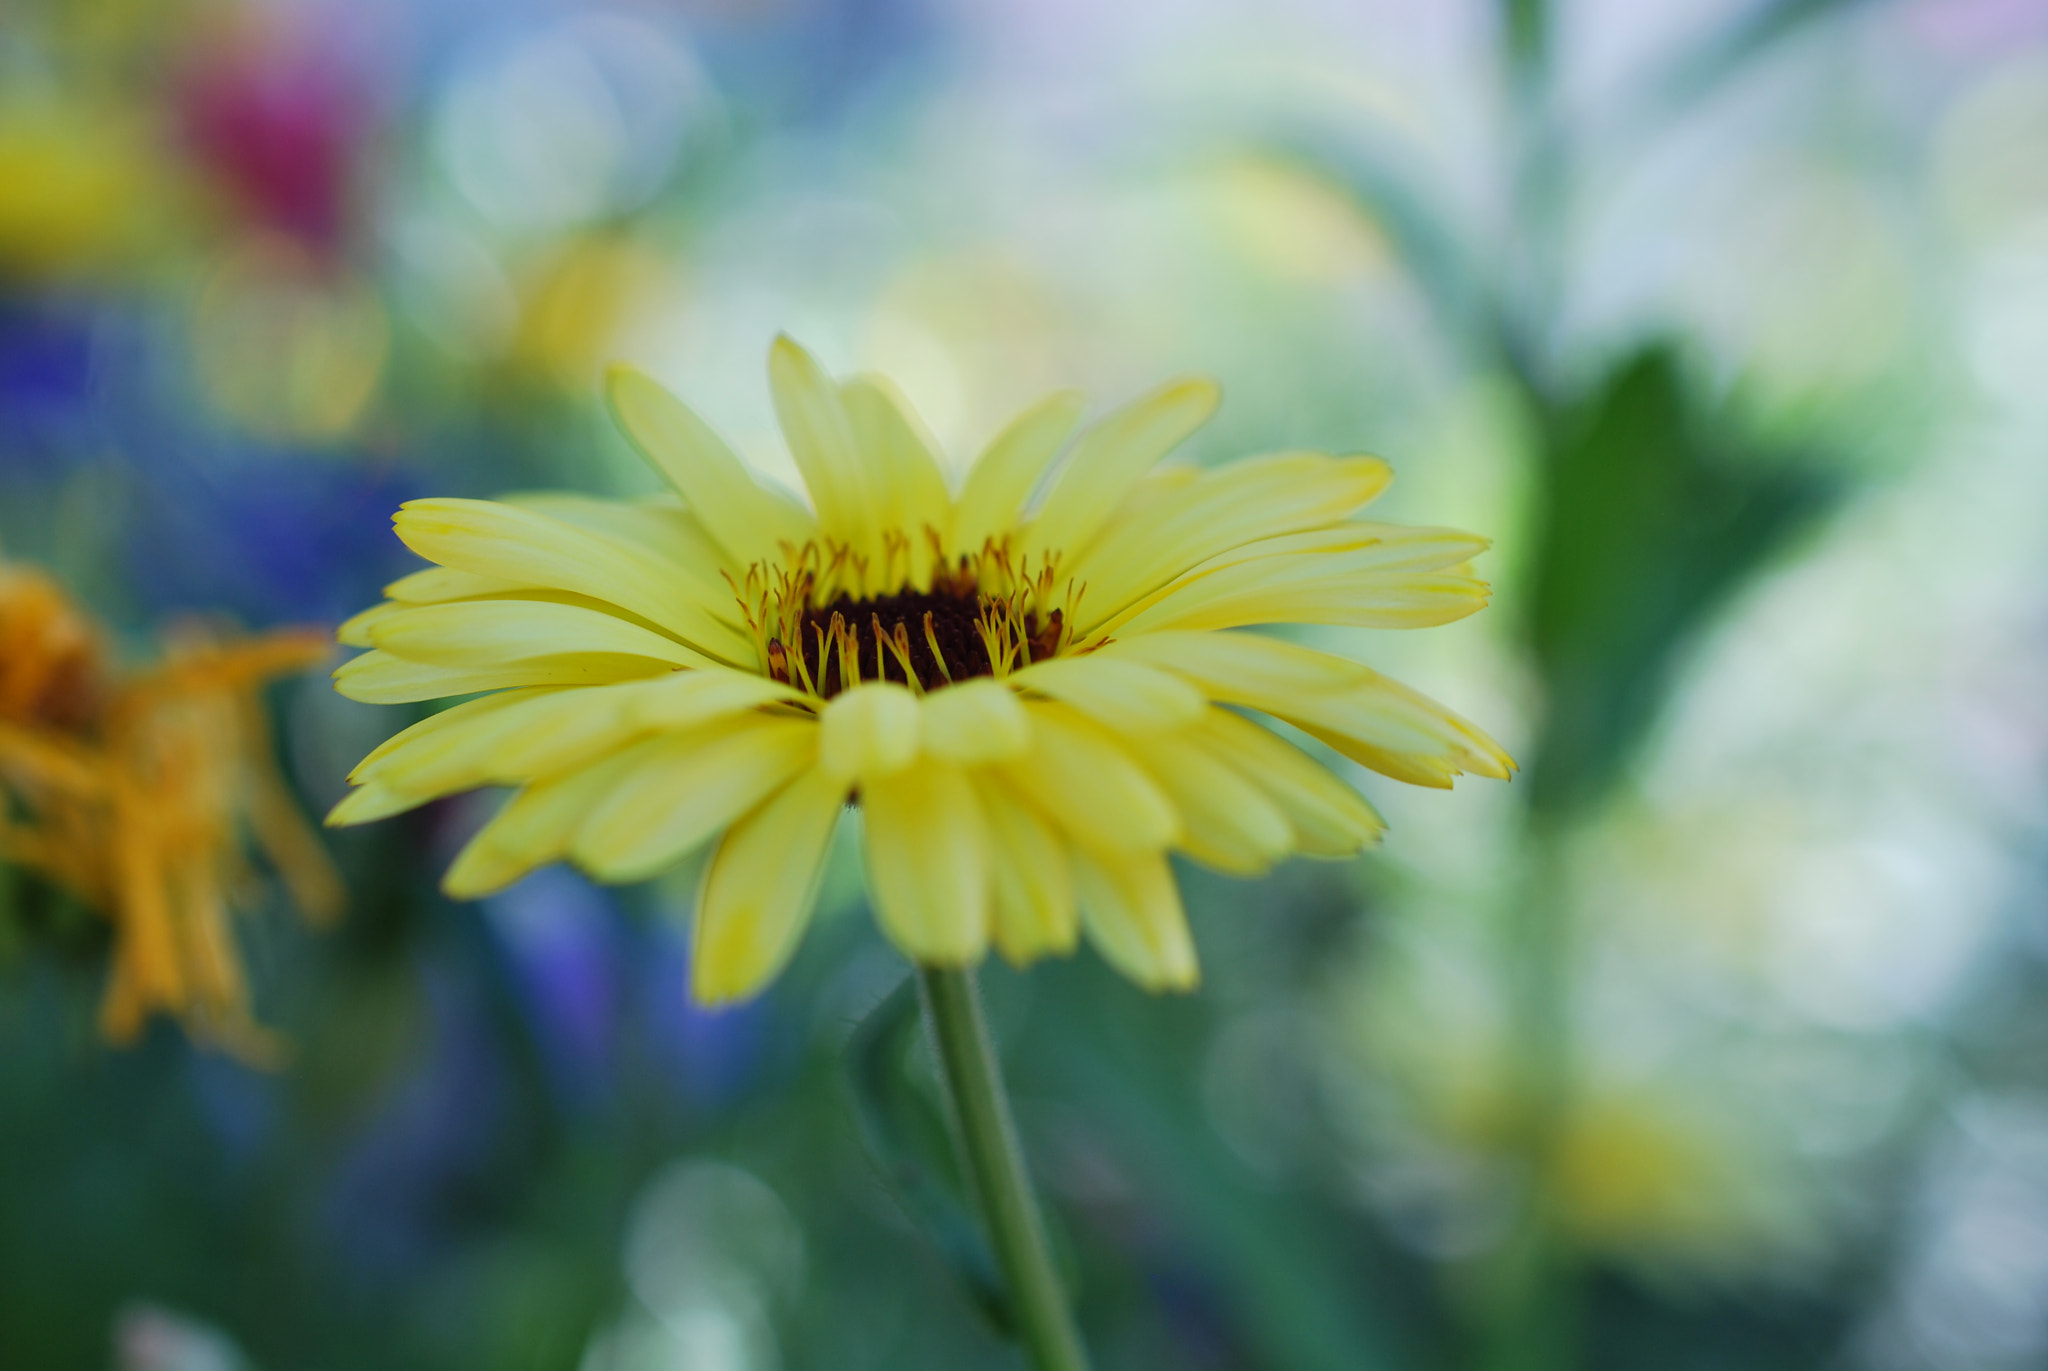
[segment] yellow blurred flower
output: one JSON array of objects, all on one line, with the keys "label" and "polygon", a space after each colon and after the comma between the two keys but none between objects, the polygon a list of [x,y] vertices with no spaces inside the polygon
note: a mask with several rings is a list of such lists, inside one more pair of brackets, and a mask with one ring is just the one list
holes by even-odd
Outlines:
[{"label": "yellow blurred flower", "polygon": [[49,578],[24,566],[0,562],[0,858],[40,873],[109,919],[115,927],[114,961],[101,1011],[101,1029],[116,1044],[132,1040],[153,1011],[176,1014],[195,1035],[258,1061],[274,1059],[277,1044],[251,1017],[243,974],[228,922],[230,902],[250,880],[239,831],[245,822],[309,919],[327,920],[341,908],[341,887],[317,840],[301,818],[270,753],[268,724],[256,691],[266,680],[312,666],[328,651],[320,636],[297,631],[229,641],[192,630],[175,639],[154,669],[123,679],[109,678],[96,629]]},{"label": "yellow blurred flower", "polygon": [[1731,1274],[1755,1269],[1763,1256],[1795,1253],[1810,1244],[1814,1218],[1796,1202],[1796,1192],[1741,1132],[1667,1092],[1609,1087],[1575,1098],[1559,1123],[1543,1173],[1545,1206],[1560,1228],[1579,1248],[1632,1258],[1654,1267]]},{"label": "yellow blurred flower", "polygon": [[1797,1184],[1786,1142],[1772,1132],[1773,1121],[1749,1116],[1710,1081],[1639,1078],[1605,1067],[1583,1066],[1542,1100],[1531,1099],[1521,1063],[1497,1041],[1475,1042],[1460,1026],[1440,1020],[1419,1024],[1411,1039],[1382,1038],[1361,1064],[1368,1079],[1396,1084],[1399,1109],[1375,1117],[1361,1143],[1372,1152],[1427,1159],[1464,1180],[1476,1205],[1495,1203],[1503,1175],[1521,1179],[1530,1211],[1574,1250],[1632,1264],[1648,1276],[1706,1278],[1752,1275],[1814,1255],[1825,1233],[1809,1188]]},{"label": "yellow blurred flower", "polygon": [[512,350],[514,362],[580,395],[601,376],[605,359],[618,354],[625,336],[636,322],[673,307],[681,285],[668,261],[651,248],[623,235],[608,232],[587,235],[570,241],[539,264],[525,280],[525,297]]},{"label": "yellow blurred flower", "polygon": [[165,218],[169,208],[159,151],[152,147],[137,119],[118,110],[63,100],[0,104],[0,274],[38,275],[96,270],[115,263]]},{"label": "yellow blurred flower", "polygon": [[1210,471],[1154,465],[1211,417],[1219,391],[1206,379],[1173,382],[1088,428],[1050,479],[1083,408],[1078,394],[1057,393],[1014,420],[952,492],[925,426],[880,377],[836,381],[786,338],[770,354],[770,387],[811,505],[763,486],[693,412],[637,371],[615,369],[608,398],[622,428],[681,497],[626,504],[560,495],[505,502],[429,498],[396,515],[398,536],[437,567],[414,574],[342,629],[343,642],[374,648],[335,673],[343,695],[383,703],[493,692],[412,727],[370,754],[329,822],[365,822],[482,784],[522,787],[456,860],[445,885],[456,896],[479,896],[564,857],[605,881],[643,880],[724,834],[708,866],[697,917],[694,992],[711,1003],[753,995],[778,971],[807,921],[822,860],[848,798],[863,809],[868,878],[883,929],[909,958],[930,967],[972,964],[993,944],[1015,963],[1072,950],[1082,930],[1117,968],[1148,988],[1187,988],[1198,976],[1168,850],[1234,873],[1258,873],[1288,855],[1349,856],[1379,836],[1381,820],[1359,795],[1295,747],[1225,705],[1271,713],[1389,777],[1444,788],[1462,771],[1505,779],[1513,764],[1488,737],[1450,711],[1354,662],[1236,629],[1283,622],[1419,628],[1465,617],[1487,600],[1468,563],[1487,544],[1469,533],[1354,520],[1392,477],[1379,459],[1282,452]]},{"label": "yellow blurred flower", "polygon": [[214,406],[255,433],[286,440],[321,441],[344,437],[358,424],[379,392],[389,349],[389,322],[375,290],[367,281],[290,238],[260,234],[238,245],[221,262],[201,295],[192,322],[195,367]]}]

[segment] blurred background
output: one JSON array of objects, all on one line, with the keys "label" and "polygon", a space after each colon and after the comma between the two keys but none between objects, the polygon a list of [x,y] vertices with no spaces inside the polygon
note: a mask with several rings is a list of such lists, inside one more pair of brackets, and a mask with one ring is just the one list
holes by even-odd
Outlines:
[{"label": "blurred background", "polygon": [[[59,577],[140,664],[169,617],[200,610],[253,628],[338,622],[411,566],[386,517],[413,495],[653,488],[599,409],[598,368],[631,359],[674,387],[769,471],[786,472],[762,371],[769,339],[787,328],[836,369],[891,373],[961,461],[1040,391],[1078,383],[1104,407],[1182,369],[1220,376],[1227,400],[1194,461],[1300,445],[1384,454],[1400,472],[1387,516],[1490,533],[1491,610],[1429,634],[1320,633],[1480,720],[1524,763],[1515,783],[1418,792],[1343,767],[1393,822],[1383,851],[1246,882],[1182,873],[1207,977],[1198,995],[1154,1000],[1082,957],[983,981],[1097,1366],[1205,1371],[1796,1367],[1995,1371],[2048,1364],[2048,10],[2041,0],[1161,0],[980,5],[954,0],[8,0],[0,6],[0,550]],[[272,892],[236,926],[259,1017],[290,1044],[282,1066],[258,1070],[160,1023],[132,1048],[98,1038],[108,925],[25,873],[0,871],[0,1366],[148,1371],[502,1367],[536,1371],[848,1371],[1012,1366],[985,1318],[986,1263],[963,1219],[915,1023],[844,850],[798,962],[759,1003],[711,1016],[685,1000],[692,873],[611,891],[554,868],[475,906],[447,903],[435,881],[487,797],[326,836],[350,892],[345,919],[314,933]],[[353,762],[413,715],[339,700],[318,673],[270,691],[277,751],[306,811],[324,813]]]}]

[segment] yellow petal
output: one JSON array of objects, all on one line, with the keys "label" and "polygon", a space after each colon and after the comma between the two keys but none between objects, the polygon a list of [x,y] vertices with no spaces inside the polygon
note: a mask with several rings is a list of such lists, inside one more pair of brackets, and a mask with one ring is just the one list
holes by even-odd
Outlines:
[{"label": "yellow petal", "polygon": [[577,864],[603,880],[620,882],[645,880],[703,844],[816,761],[817,725],[809,719],[745,715],[694,733],[666,736],[636,745],[633,761],[616,776],[606,800],[594,807],[572,843],[571,855]]},{"label": "yellow petal", "polygon": [[483,576],[449,567],[433,566],[407,576],[385,587],[384,593],[390,600],[407,604],[425,604],[512,592],[527,588],[528,582]]},{"label": "yellow petal", "polygon": [[870,472],[865,469],[837,388],[812,356],[787,336],[778,337],[771,350],[769,372],[775,407],[787,444],[810,492],[823,533],[871,556],[879,552],[876,500]]},{"label": "yellow petal", "polygon": [[607,794],[622,770],[635,759],[635,748],[629,748],[580,768],[536,783],[517,793],[469,842],[444,876],[441,889],[453,898],[472,899],[500,890],[537,868],[566,856],[576,831]]},{"label": "yellow petal", "polygon": [[1198,719],[1207,705],[1201,693],[1177,677],[1139,662],[1097,655],[1051,658],[1009,674],[1007,684],[1065,702],[1119,734],[1184,727]]},{"label": "yellow petal", "polygon": [[323,822],[330,827],[352,826],[376,821],[417,807],[435,797],[414,795],[389,789],[373,781],[352,790],[329,811]]},{"label": "yellow petal", "polygon": [[1167,627],[1172,616],[1148,612],[1167,601],[1205,604],[1212,599],[1321,580],[1336,585],[1381,586],[1400,583],[1403,572],[1447,572],[1468,582],[1467,589],[1484,596],[1485,584],[1472,578],[1469,561],[1489,546],[1488,540],[1459,530],[1350,521],[1333,526],[1257,540],[1218,553],[1172,582],[1139,597],[1087,631],[1090,636],[1118,635],[1131,626],[1146,631]]},{"label": "yellow petal", "polygon": [[1348,659],[1255,633],[1177,631],[1173,630],[1122,637],[1094,654],[1105,659],[1137,661],[1178,674],[1215,699],[1244,703],[1285,698],[1297,694],[1322,696],[1368,685],[1378,677],[1370,668]]},{"label": "yellow petal", "polygon": [[408,502],[394,519],[394,527],[405,544],[426,559],[484,576],[561,589],[618,606],[722,660],[755,666],[752,640],[726,620],[736,609],[728,588],[692,588],[703,575],[638,544],[610,538],[542,514],[495,502],[459,499],[431,499]]},{"label": "yellow petal", "polygon": [[458,704],[430,715],[389,738],[375,748],[349,774],[348,781],[368,780],[382,760],[398,750],[417,745],[424,739],[440,731],[505,709],[517,703],[554,693],[547,689],[529,689],[503,692]]},{"label": "yellow petal", "polygon": [[606,397],[616,422],[642,456],[672,485],[738,567],[779,559],[783,542],[799,547],[817,536],[816,521],[797,502],[758,483],[748,468],[694,412],[645,374],[627,366],[613,366],[606,374]]},{"label": "yellow petal", "polygon": [[0,722],[0,760],[19,777],[25,775],[37,788],[52,791],[67,799],[98,799],[106,788],[108,769],[93,750],[46,729],[31,729]]},{"label": "yellow petal", "polygon": [[572,654],[478,667],[452,667],[410,662],[381,651],[370,651],[350,660],[334,672],[335,689],[344,697],[366,703],[405,703],[526,686],[602,685],[669,672],[672,668],[648,658],[589,654]]},{"label": "yellow petal", "polygon": [[1462,770],[1505,780],[1514,763],[1483,731],[1438,703],[1353,661],[1255,634],[1166,632],[1122,638],[1095,655],[1144,661],[1180,674],[1216,701],[1251,707],[1304,727],[1362,763],[1401,779],[1441,787]]},{"label": "yellow petal", "polygon": [[1177,576],[1234,547],[1332,524],[1378,495],[1391,480],[1391,469],[1381,459],[1366,457],[1338,458],[1316,453],[1286,453],[1246,459],[1205,474],[1190,485],[1129,515],[1120,508],[1111,533],[1097,540],[1088,555],[1063,570],[1090,586],[1084,608],[1099,622]]},{"label": "yellow petal", "polygon": [[1361,739],[1355,735],[1301,721],[1287,720],[1341,755],[1383,775],[1409,784],[1436,789],[1452,789],[1457,776],[1467,769],[1452,759],[1420,752],[1390,748]]},{"label": "yellow petal", "polygon": [[911,765],[918,755],[920,731],[919,701],[904,685],[871,681],[842,692],[827,704],[820,717],[819,765],[849,783],[865,785],[870,779],[895,773]]},{"label": "yellow petal", "polygon": [[1313,555],[1251,561],[1181,584],[1142,611],[1111,627],[1120,636],[1171,629],[1212,630],[1269,624],[1322,624],[1378,628],[1422,628],[1453,622],[1486,607],[1488,585],[1467,575],[1443,572],[1349,573],[1331,557]]},{"label": "yellow petal", "polygon": [[990,870],[987,833],[973,789],[957,766],[929,760],[920,765],[867,781],[861,793],[869,883],[880,922],[892,941],[911,959],[924,965],[962,965],[981,958],[989,933]]},{"label": "yellow petal", "polygon": [[734,713],[772,704],[801,701],[805,698],[799,691],[766,677],[727,669],[710,669],[676,673],[649,683],[627,699],[628,716],[636,726],[652,731],[677,731],[694,728]]},{"label": "yellow petal", "polygon": [[922,699],[920,729],[923,750],[929,755],[958,764],[967,765],[1004,760],[1021,755],[1029,747],[1030,731],[1027,711],[1008,686],[985,676],[933,691]]},{"label": "yellow petal", "polygon": [[1335,858],[1352,856],[1378,840],[1386,825],[1379,815],[1353,788],[1296,747],[1264,727],[1227,710],[1216,708],[1188,735],[1190,741],[1259,786],[1283,810],[1294,832],[1296,849],[1307,856]]},{"label": "yellow petal", "polygon": [[1062,553],[1068,561],[1076,560],[1115,507],[1154,464],[1206,422],[1219,402],[1220,392],[1213,381],[1196,378],[1171,383],[1106,417],[1081,436],[1028,534],[1036,547]]},{"label": "yellow petal", "polygon": [[533,491],[500,495],[501,502],[550,517],[611,539],[627,539],[685,568],[698,592],[714,596],[722,581],[716,572],[728,557],[697,517],[670,494],[630,500],[607,499],[563,491]]},{"label": "yellow petal", "polygon": [[977,777],[976,789],[988,830],[992,886],[993,938],[998,949],[1013,965],[1024,966],[1044,955],[1071,953],[1078,937],[1078,917],[1066,845],[1047,820],[1003,782],[986,771]]},{"label": "yellow petal", "polygon": [[820,874],[845,798],[845,786],[820,771],[806,772],[728,831],[708,867],[696,917],[692,966],[692,994],[700,1003],[718,1005],[753,996],[781,969],[796,946],[816,898]]},{"label": "yellow petal", "polygon": [[375,621],[368,630],[375,647],[411,661],[458,667],[498,667],[524,659],[590,653],[645,658],[672,666],[720,667],[713,659],[668,637],[597,609],[539,601],[492,599],[402,608]]},{"label": "yellow petal", "polygon": [[370,630],[381,620],[404,607],[392,601],[385,601],[361,612],[344,621],[336,630],[336,641],[345,646],[364,648],[374,646]]},{"label": "yellow petal", "polygon": [[1046,397],[1013,419],[979,456],[968,472],[953,517],[952,548],[955,553],[977,553],[987,540],[1008,534],[1020,521],[1024,505],[1078,423],[1086,398],[1078,391],[1060,391]]},{"label": "yellow petal", "polygon": [[1121,749],[1113,735],[1068,706],[1055,702],[1029,702],[1026,707],[1032,723],[1032,747],[1023,757],[996,766],[1001,776],[1078,843],[1112,851],[1153,851],[1169,846],[1181,836],[1178,816],[1155,782]]},{"label": "yellow petal", "polygon": [[[465,716],[381,750],[357,768],[350,778],[360,783],[373,783],[410,807],[443,794],[484,785],[520,783],[567,769],[612,751],[636,735],[696,728],[755,708],[787,694],[786,688],[758,677],[722,670],[680,673],[651,680],[562,691],[513,692],[488,698],[501,706]],[[363,822],[372,807],[391,813],[380,802],[361,801],[345,810],[350,822]],[[448,716],[471,710],[482,701],[447,711]]]},{"label": "yellow petal", "polygon": [[916,584],[928,585],[931,542],[923,535],[927,528],[944,540],[950,532],[951,502],[939,462],[937,445],[907,401],[885,377],[863,374],[841,386],[842,402],[858,449],[870,474],[881,525],[899,530],[910,538],[909,551],[917,562]]},{"label": "yellow petal", "polygon": [[[1266,711],[1296,724],[1367,766],[1400,779],[1411,779],[1405,772],[1417,764],[1444,779],[1422,784],[1448,784],[1448,775],[1464,772],[1505,780],[1513,773],[1515,762],[1487,734],[1449,708],[1391,679],[1376,676],[1366,687],[1326,697],[1293,697]],[[1388,762],[1389,757],[1410,759],[1401,765]]]},{"label": "yellow petal", "polygon": [[1173,874],[1163,853],[1103,854],[1076,847],[1072,854],[1082,922],[1091,942],[1110,964],[1146,990],[1192,990],[1199,982],[1198,963]]},{"label": "yellow petal", "polygon": [[1468,562],[1490,548],[1491,539],[1456,528],[1351,520],[1331,527],[1265,539],[1223,552],[1203,565],[1206,570],[1260,557],[1311,553],[1346,554],[1346,569],[1364,572],[1441,570]]},{"label": "yellow petal", "polygon": [[1123,740],[1126,748],[1160,786],[1182,818],[1185,831],[1181,845],[1193,857],[1218,870],[1245,876],[1260,874],[1287,855],[1293,847],[1294,831],[1284,812],[1258,786],[1190,741],[1184,733],[1131,735]]}]

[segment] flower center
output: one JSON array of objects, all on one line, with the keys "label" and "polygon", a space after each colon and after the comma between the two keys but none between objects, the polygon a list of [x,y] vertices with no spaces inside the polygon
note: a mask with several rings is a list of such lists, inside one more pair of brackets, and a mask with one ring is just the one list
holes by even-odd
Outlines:
[{"label": "flower center", "polygon": [[[990,654],[991,636],[1002,652],[1001,636],[988,633],[990,607],[979,596],[909,591],[863,599],[846,598],[801,610],[796,636],[802,644],[800,663],[795,645],[772,639],[769,646],[770,675],[828,699],[862,681],[889,681],[928,691],[972,678],[999,675]],[[1052,655],[1059,641],[1063,615],[1055,608],[1037,631],[1022,641],[1033,660]],[[1009,650],[1005,670],[1024,664]]]},{"label": "flower center", "polygon": [[812,545],[788,550],[783,567],[757,565],[732,583],[770,677],[826,700],[862,682],[890,681],[924,692],[977,677],[998,677],[1061,651],[1079,588],[1060,580],[1050,562],[1032,571],[996,544],[948,563],[934,540],[932,562],[916,568],[899,556],[871,580],[871,566],[839,547]]}]

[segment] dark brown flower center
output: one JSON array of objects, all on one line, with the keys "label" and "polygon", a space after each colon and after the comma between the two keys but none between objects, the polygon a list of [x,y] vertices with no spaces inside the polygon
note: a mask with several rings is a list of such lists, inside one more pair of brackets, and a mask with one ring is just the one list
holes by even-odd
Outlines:
[{"label": "dark brown flower center", "polygon": [[[906,592],[863,599],[841,597],[825,605],[804,607],[797,622],[800,645],[771,638],[768,647],[770,676],[830,699],[853,684],[884,680],[931,690],[976,677],[996,675],[989,648],[989,607],[976,594]],[[1013,656],[1006,670],[1052,654],[1059,643],[1062,615],[1056,608],[1025,642],[1023,661]]]}]

